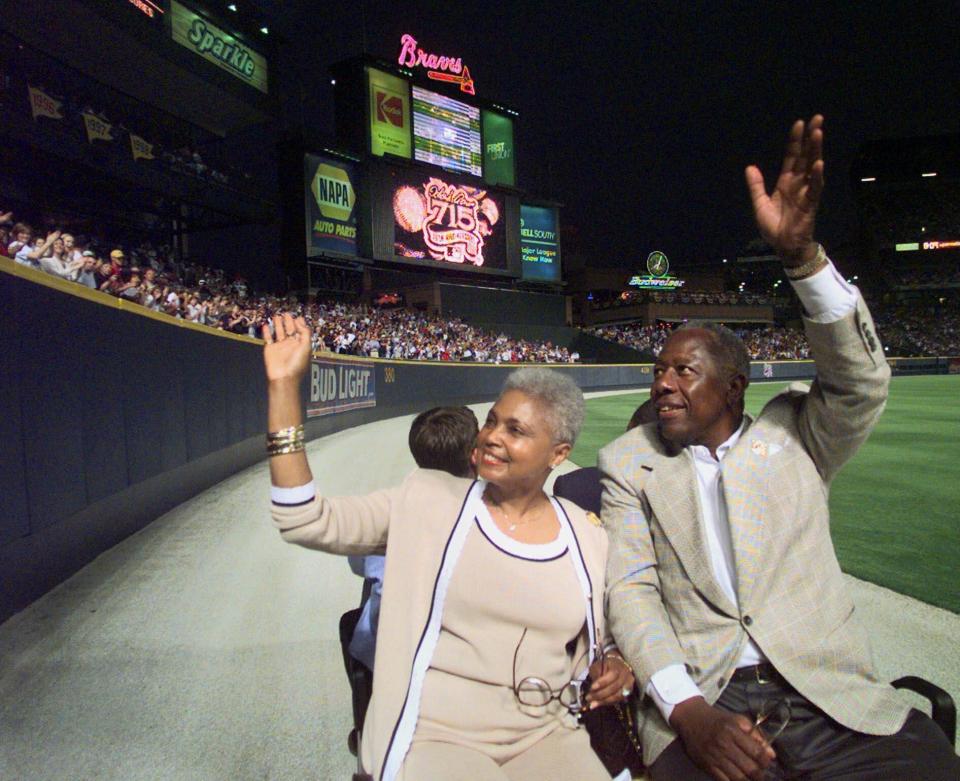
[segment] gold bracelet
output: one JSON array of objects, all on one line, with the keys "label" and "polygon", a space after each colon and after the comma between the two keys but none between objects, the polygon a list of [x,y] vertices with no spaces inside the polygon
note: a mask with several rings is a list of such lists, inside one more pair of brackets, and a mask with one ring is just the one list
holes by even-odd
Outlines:
[{"label": "gold bracelet", "polygon": [[619,662],[629,671],[631,675],[634,675],[632,668],[626,660],[621,656],[617,654],[608,653],[604,655],[603,660],[615,660]]},{"label": "gold bracelet", "polygon": [[268,444],[267,449],[267,453],[270,457],[305,451],[305,445],[302,441],[286,444]]},{"label": "gold bracelet", "polygon": [[303,438],[304,429],[303,424],[299,424],[299,425],[286,428],[273,432],[268,432],[267,437],[268,441],[274,441],[284,439],[291,439],[299,437]]},{"label": "gold bracelet", "polygon": [[824,249],[822,245],[818,244],[817,252],[814,258],[810,261],[799,266],[783,266],[783,270],[788,279],[793,280],[798,280],[810,276],[822,266],[820,265],[826,265],[827,257]]}]

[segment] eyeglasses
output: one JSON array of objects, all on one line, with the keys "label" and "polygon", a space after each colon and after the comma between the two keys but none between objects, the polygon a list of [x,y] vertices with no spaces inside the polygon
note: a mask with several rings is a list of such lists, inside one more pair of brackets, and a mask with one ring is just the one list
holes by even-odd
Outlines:
[{"label": "eyeglasses", "polygon": [[769,743],[773,743],[783,732],[791,721],[792,713],[789,698],[783,697],[778,699],[764,700],[754,720],[754,729],[764,737]]},{"label": "eyeglasses", "polygon": [[581,667],[586,660],[589,651],[583,653],[575,666],[573,678],[556,691],[542,678],[535,676],[526,676],[517,682],[517,660],[520,647],[529,628],[525,628],[515,649],[513,659],[513,690],[518,703],[530,707],[545,707],[555,700],[559,702],[573,715],[577,715],[587,708],[585,697],[589,689],[589,678],[576,674],[577,669],[586,670],[585,666]]}]

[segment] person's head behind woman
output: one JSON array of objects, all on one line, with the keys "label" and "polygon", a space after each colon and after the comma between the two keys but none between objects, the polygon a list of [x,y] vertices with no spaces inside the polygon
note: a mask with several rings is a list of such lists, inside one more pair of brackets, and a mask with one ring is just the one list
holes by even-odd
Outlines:
[{"label": "person's head behind woman", "polygon": [[504,490],[515,492],[540,490],[551,470],[566,459],[581,429],[585,412],[582,392],[572,379],[557,371],[539,367],[516,369],[508,375],[500,396],[488,414],[477,440],[477,474]]}]

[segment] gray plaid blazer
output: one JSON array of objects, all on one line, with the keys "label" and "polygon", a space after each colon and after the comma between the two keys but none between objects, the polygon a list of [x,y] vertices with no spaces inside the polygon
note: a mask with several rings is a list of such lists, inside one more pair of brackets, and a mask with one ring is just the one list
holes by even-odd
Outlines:
[{"label": "gray plaid blazer", "polygon": [[[642,692],[652,674],[673,663],[684,664],[709,703],[718,700],[734,669],[749,635],[790,684],[833,718],[851,729],[870,734],[891,734],[901,728],[909,709],[878,677],[867,637],[844,585],[829,532],[828,490],[832,478],[865,440],[884,409],[890,372],[868,311],[861,298],[854,312],[835,324],[804,323],[819,374],[811,387],[797,383],[770,401],[723,459],[721,471],[737,574],[739,607],[730,601],[714,578],[704,531],[692,456],[688,449],[672,454],[659,440],[655,423],[634,429],[600,450],[599,466],[603,475],[603,521],[610,537],[606,592],[608,622],[619,647],[635,670]],[[641,706],[641,735],[648,766],[676,736],[650,701]]]}]

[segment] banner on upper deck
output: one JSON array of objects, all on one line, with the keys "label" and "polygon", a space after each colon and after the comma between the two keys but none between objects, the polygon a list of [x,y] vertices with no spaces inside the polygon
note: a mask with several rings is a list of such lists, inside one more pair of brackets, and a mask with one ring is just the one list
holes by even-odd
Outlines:
[{"label": "banner on upper deck", "polygon": [[376,392],[375,369],[371,363],[345,360],[331,360],[313,359],[311,363],[309,382],[309,397],[306,414],[308,418],[313,418],[363,408],[376,406]]}]

